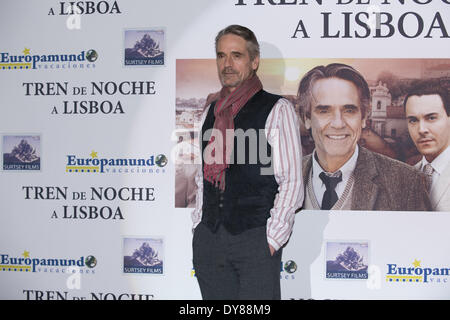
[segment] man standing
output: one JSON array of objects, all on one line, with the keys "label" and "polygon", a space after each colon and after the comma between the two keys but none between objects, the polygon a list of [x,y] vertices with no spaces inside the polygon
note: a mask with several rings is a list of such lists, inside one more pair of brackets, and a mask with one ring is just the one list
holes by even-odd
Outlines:
[{"label": "man standing", "polygon": [[[259,65],[259,45],[252,31],[240,25],[232,25],[219,32],[216,38],[216,58],[218,74],[222,85],[221,91],[204,111],[202,124],[202,168],[196,176],[198,188],[195,211],[191,214],[194,224],[193,249],[193,262],[203,299],[280,299],[280,276],[281,248],[288,240],[292,230],[295,211],[301,206],[303,199],[303,189],[301,171],[301,152],[299,122],[292,104],[287,100],[264,91],[256,72]],[[264,154],[269,156],[274,161],[266,161]]]},{"label": "man standing", "polygon": [[362,130],[365,126],[369,110],[370,92],[367,83],[361,74],[350,66],[342,64],[331,64],[326,66],[318,66],[309,71],[302,79],[299,86],[300,108],[305,127],[311,131],[315,146],[313,153],[303,158],[303,174],[305,185],[305,200],[304,209],[341,210],[405,210],[430,210],[426,176],[416,171],[413,167],[358,146]]},{"label": "man standing", "polygon": [[422,160],[415,166],[430,176],[432,182],[431,189],[431,197],[432,209],[438,211],[450,211],[450,150],[449,146],[450,142],[450,104],[448,90],[442,87],[436,82],[427,81],[419,84],[411,89],[404,102],[405,109],[409,133],[417,149],[423,156]]}]

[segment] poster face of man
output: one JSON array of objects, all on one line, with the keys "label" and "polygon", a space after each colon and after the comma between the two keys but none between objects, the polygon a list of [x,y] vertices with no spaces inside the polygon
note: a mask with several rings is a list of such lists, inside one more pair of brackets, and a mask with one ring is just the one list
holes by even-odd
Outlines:
[{"label": "poster face of man", "polygon": [[431,95],[413,96],[408,98],[406,105],[406,115],[408,124],[408,128],[410,135],[418,150],[429,162],[433,161],[439,154],[449,146],[450,138],[450,118],[446,113],[441,97],[435,93]]},{"label": "poster face of man", "polygon": [[256,57],[252,60],[248,51],[246,40],[239,36],[232,34],[226,34],[219,39],[217,46],[216,58],[218,73],[222,86],[234,89],[245,80],[251,76],[258,67],[260,58]]},{"label": "poster face of man", "polygon": [[331,172],[336,170],[352,156],[361,134],[362,129],[365,125],[365,121],[362,117],[361,104],[358,90],[352,82],[346,80],[335,78],[319,79],[314,85],[312,89],[312,95],[311,114],[310,119],[306,119],[305,124],[307,129],[311,128],[316,150],[321,166],[326,170]]}]

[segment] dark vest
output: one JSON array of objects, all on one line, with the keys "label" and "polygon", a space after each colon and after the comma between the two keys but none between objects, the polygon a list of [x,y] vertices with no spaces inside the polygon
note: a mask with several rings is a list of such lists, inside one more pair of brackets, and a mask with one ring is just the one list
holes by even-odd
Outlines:
[{"label": "dark vest", "polygon": [[[232,157],[233,161],[226,170],[225,175],[226,189],[222,192],[207,180],[203,179],[203,195],[202,222],[206,224],[212,232],[216,232],[221,223],[232,234],[238,234],[255,227],[265,226],[270,215],[270,210],[273,206],[275,197],[278,191],[278,185],[272,172],[268,175],[261,175],[261,168],[270,168],[272,165],[271,148],[265,137],[265,123],[274,105],[281,97],[261,90],[250,99],[237,115],[234,120],[235,129],[234,148]],[[204,134],[213,127],[215,119],[214,112],[215,102],[210,107],[202,128],[202,155],[208,143],[211,134]],[[239,129],[248,134],[245,139],[239,133]]]}]

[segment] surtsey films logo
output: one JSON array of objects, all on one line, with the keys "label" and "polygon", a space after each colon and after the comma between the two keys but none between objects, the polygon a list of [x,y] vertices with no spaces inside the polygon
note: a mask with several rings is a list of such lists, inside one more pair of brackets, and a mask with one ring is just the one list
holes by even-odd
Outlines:
[{"label": "surtsey films logo", "polygon": [[84,274],[94,274],[97,261],[95,257],[91,255],[74,258],[59,258],[53,257],[49,258],[37,257],[32,256],[29,251],[25,250],[19,257],[1,253],[0,256],[0,271],[7,272],[24,272],[37,273],[41,272],[48,273],[61,274],[76,273],[76,272]]},{"label": "surtsey films logo", "polygon": [[41,141],[39,135],[5,135],[3,138],[2,150],[3,158],[3,170],[8,171],[12,170],[23,171],[32,171],[41,169]]},{"label": "surtsey films logo", "polygon": [[450,275],[450,268],[446,267],[435,267],[437,266],[429,267],[430,266],[422,267],[422,260],[415,259],[409,266],[400,266],[396,264],[387,264],[386,282],[391,283],[435,283],[444,284],[448,283]]},{"label": "surtsey films logo", "polygon": [[141,30],[133,29],[124,31],[124,66],[153,66],[158,65],[160,66],[165,64],[164,52],[165,34],[164,29],[159,28],[157,29],[149,29]]},{"label": "surtsey films logo", "polygon": [[326,242],[326,279],[368,279],[368,267],[369,263],[368,258],[368,242]]},{"label": "surtsey films logo", "polygon": [[95,62],[99,56],[96,50],[92,49],[69,53],[33,54],[32,53],[30,48],[26,48],[19,54],[15,54],[8,52],[0,52],[0,70],[23,70],[40,69],[38,70],[51,69],[55,70],[60,69],[66,70],[69,69],[91,69],[95,68]]},{"label": "surtsey films logo", "polygon": [[166,156],[162,154],[149,156],[142,158],[128,158],[122,157],[118,158],[108,157],[108,158],[99,156],[98,152],[92,151],[88,158],[79,157],[75,155],[67,155],[66,160],[66,172],[71,173],[148,173],[166,173],[164,168],[168,162],[168,160]]},{"label": "surtsey films logo", "polygon": [[164,254],[163,239],[159,238],[124,238],[123,241],[124,257],[123,272],[127,274],[157,274],[161,275],[164,274]]}]

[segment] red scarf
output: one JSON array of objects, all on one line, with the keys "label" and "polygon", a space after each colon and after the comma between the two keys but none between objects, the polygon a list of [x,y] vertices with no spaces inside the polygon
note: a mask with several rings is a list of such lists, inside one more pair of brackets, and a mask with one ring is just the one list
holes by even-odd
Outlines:
[{"label": "red scarf", "polygon": [[233,92],[229,93],[228,88],[223,87],[220,94],[214,110],[215,120],[211,137],[203,153],[205,165],[203,171],[204,178],[208,181],[212,183],[221,190],[225,190],[225,169],[229,167],[230,159],[234,144],[234,134],[227,139],[226,132],[230,130],[234,130],[234,118],[251,97],[253,97],[258,91],[262,90],[262,84],[257,76],[254,76],[242,82]]}]

